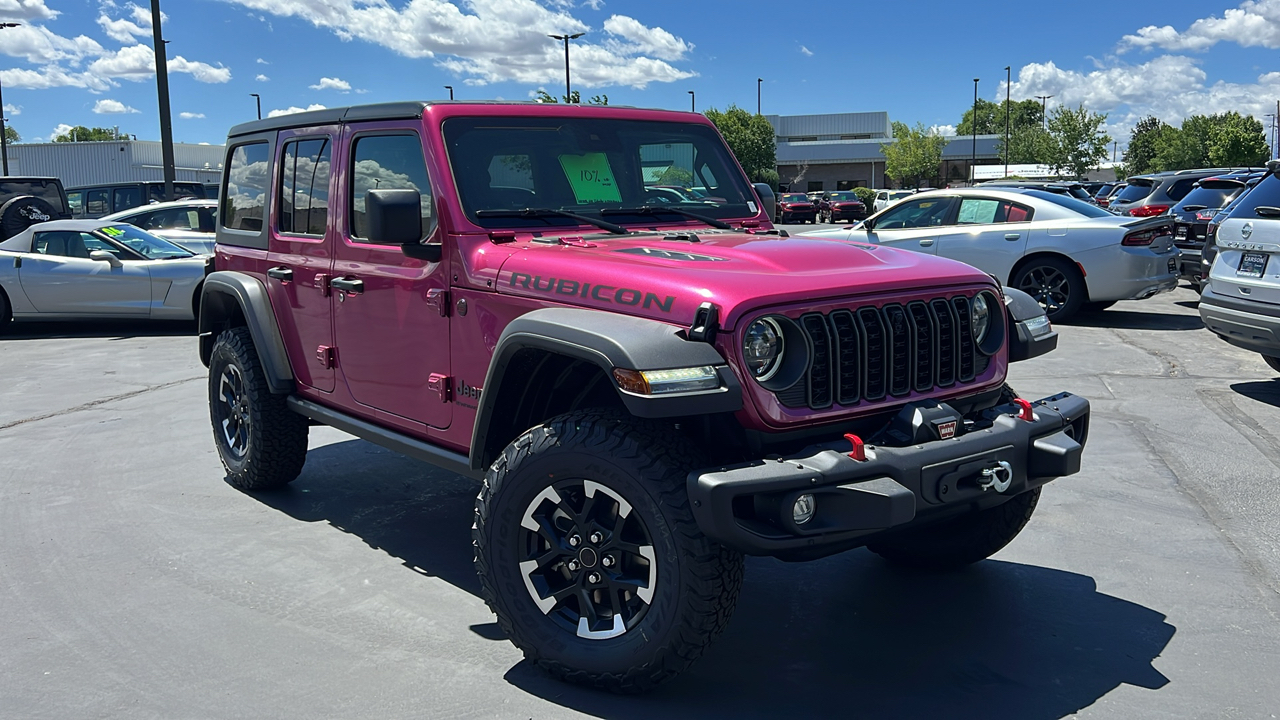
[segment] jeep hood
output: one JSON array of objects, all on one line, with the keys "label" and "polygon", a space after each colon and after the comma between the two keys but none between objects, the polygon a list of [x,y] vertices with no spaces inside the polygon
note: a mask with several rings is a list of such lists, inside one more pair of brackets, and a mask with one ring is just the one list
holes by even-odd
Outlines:
[{"label": "jeep hood", "polygon": [[684,325],[691,323],[698,305],[707,301],[719,306],[722,328],[732,329],[742,314],[762,307],[903,290],[979,283],[992,285],[991,277],[968,265],[925,254],[865,244],[740,232],[711,231],[695,233],[699,241],[681,240],[679,235],[594,236],[544,242],[522,242],[502,264],[497,283],[498,292],[665,320]]}]

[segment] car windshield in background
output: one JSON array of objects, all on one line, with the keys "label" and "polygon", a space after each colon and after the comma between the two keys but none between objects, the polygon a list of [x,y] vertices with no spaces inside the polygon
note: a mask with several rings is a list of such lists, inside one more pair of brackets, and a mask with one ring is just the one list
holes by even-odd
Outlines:
[{"label": "car windshield in background", "polygon": [[807,196],[803,194],[784,194],[781,199],[782,200],[788,202],[807,202],[809,201]]},{"label": "car windshield in background", "polygon": [[1095,205],[1074,198],[1070,196],[1041,190],[1028,189],[1021,191],[1027,195],[1032,196],[1065,208],[1089,218],[1114,217],[1112,214]]},{"label": "car windshield in background", "polygon": [[[550,213],[516,215],[515,210],[548,209],[590,216],[606,215],[614,223],[667,221],[688,222],[689,218],[674,210],[689,211],[711,218],[750,217],[758,212],[754,197],[715,129],[699,124],[601,119],[502,117],[463,117],[446,120],[443,132],[462,204],[471,221],[483,227],[531,228],[582,224],[578,219]],[[717,200],[711,203],[690,193],[692,188]]]},{"label": "car windshield in background", "polygon": [[854,201],[858,199],[856,193],[850,192],[835,192],[830,194],[829,201],[837,201],[839,202]]},{"label": "car windshield in background", "polygon": [[1139,200],[1148,196],[1151,192],[1154,186],[1149,183],[1131,182],[1116,195],[1114,199],[1123,202],[1130,202]]},{"label": "car windshield in background", "polygon": [[95,233],[99,235],[138,253],[148,259],[164,259],[192,257],[193,253],[168,241],[128,224],[116,224],[99,228]]},{"label": "car windshield in background", "polygon": [[1196,210],[1222,208],[1238,193],[1245,187],[1244,182],[1215,183],[1208,187],[1201,186],[1194,189],[1179,203],[1175,211],[1181,211],[1185,208],[1196,208]]},{"label": "car windshield in background", "polygon": [[889,200],[899,200],[910,196],[915,193],[908,191],[900,191],[898,192],[893,192],[889,194]]}]

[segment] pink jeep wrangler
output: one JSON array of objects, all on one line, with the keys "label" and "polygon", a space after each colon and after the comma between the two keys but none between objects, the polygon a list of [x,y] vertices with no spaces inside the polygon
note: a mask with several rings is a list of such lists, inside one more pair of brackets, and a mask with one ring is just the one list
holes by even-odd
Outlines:
[{"label": "pink jeep wrangler", "polygon": [[[229,132],[214,271],[206,279],[199,311],[201,359],[209,366],[209,401],[216,444],[232,486],[255,491],[283,487],[298,477],[306,460],[308,425],[325,424],[481,481],[472,540],[484,597],[513,643],[555,676],[619,691],[645,690],[683,671],[727,624],[741,585],[744,553],[803,561],[865,545],[891,562],[939,568],[977,562],[1004,547],[1028,521],[1045,482],[1078,471],[1090,413],[1087,401],[1066,393],[1029,403],[1004,384],[1009,363],[1049,351],[1058,339],[1036,302],[964,264],[911,252],[832,241],[790,238],[778,230],[713,125],[701,115],[654,110],[512,103],[412,103],[321,110],[246,123]],[[671,194],[673,184],[700,189],[715,202]]]}]

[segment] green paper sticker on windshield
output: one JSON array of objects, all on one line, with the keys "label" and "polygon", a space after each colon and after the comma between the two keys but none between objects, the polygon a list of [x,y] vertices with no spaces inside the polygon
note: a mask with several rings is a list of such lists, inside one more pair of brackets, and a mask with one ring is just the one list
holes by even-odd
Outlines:
[{"label": "green paper sticker on windshield", "polygon": [[124,234],[124,231],[122,229],[115,227],[110,226],[101,228],[101,232],[112,237],[116,237]]},{"label": "green paper sticker on windshield", "polygon": [[559,160],[570,184],[578,204],[621,202],[621,197],[606,154],[602,153],[587,153],[582,155],[560,155]]}]

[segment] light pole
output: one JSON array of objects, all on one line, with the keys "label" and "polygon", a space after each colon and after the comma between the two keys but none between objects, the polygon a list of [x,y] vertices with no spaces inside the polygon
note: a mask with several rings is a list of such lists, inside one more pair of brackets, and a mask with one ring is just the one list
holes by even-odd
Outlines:
[{"label": "light pole", "polygon": [[1113,165],[1117,162],[1118,145],[1118,140],[1113,141]]},{"label": "light pole", "polygon": [[690,90],[686,92],[691,96],[691,112],[696,112],[696,98],[695,91]]},{"label": "light pole", "polygon": [[757,115],[761,115],[761,86],[763,81],[762,78],[757,78]]},{"label": "light pole", "polygon": [[1047,129],[1047,99],[1050,99],[1055,96],[1049,95],[1042,96],[1035,96],[1036,99],[1042,99],[1042,129]]},{"label": "light pole", "polygon": [[449,91],[449,98],[451,101],[454,100],[454,91],[453,86],[449,85],[442,86]]},{"label": "light pole", "polygon": [[582,37],[585,33],[575,33],[577,34],[556,35],[552,34],[548,36],[557,40],[561,40],[564,42],[565,60],[566,86],[566,97],[565,95],[566,104],[572,102],[570,75],[569,52],[569,41],[575,39]]},{"label": "light pole", "polygon": [[250,96],[254,97],[256,102],[257,110],[257,117],[260,121],[262,119],[261,112],[261,108],[260,95],[256,93],[250,93]]},{"label": "light pole", "polygon": [[970,185],[976,184],[976,147],[977,125],[977,112],[978,88],[979,78],[974,78],[974,101],[971,126],[972,132],[972,152],[970,172],[971,172]]},{"label": "light pole", "polygon": [[1004,175],[1007,179],[1009,175],[1009,159],[1011,96],[1011,66],[1006,66],[1006,124],[1006,129],[1004,141]]},{"label": "light pole", "polygon": [[[2,82],[0,82],[0,158],[2,158],[2,170],[0,174],[7,176],[9,172],[7,152],[7,141],[5,125],[4,110],[2,88]],[[19,23],[6,22],[0,24],[0,29],[18,27]]]},{"label": "light pole", "polygon": [[153,26],[153,36],[157,81],[160,126],[161,134],[165,200],[170,201],[174,200],[174,182],[176,178],[167,69],[167,54],[165,42],[162,38],[160,0],[151,0],[151,10]]}]

